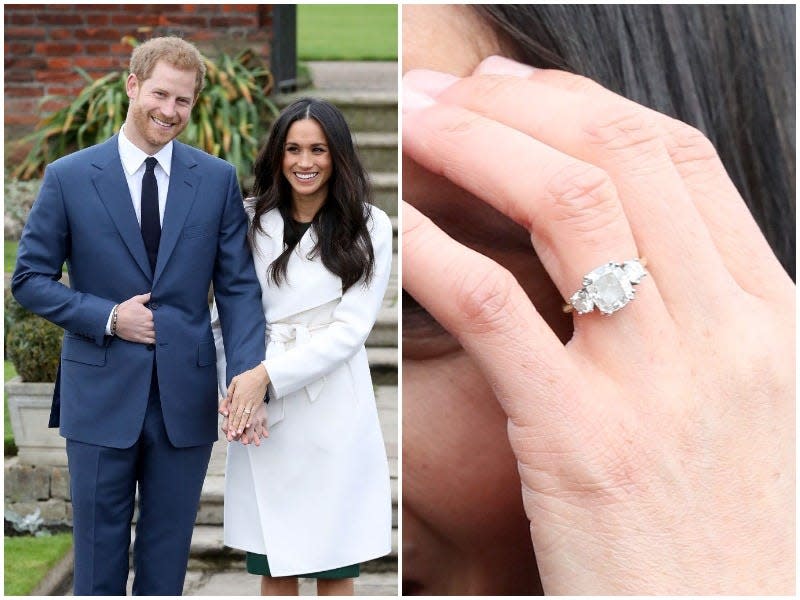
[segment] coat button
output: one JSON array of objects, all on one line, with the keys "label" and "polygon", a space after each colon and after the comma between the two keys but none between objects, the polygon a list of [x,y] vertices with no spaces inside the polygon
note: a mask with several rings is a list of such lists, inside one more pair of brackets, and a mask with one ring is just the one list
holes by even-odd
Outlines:
[{"label": "coat button", "polygon": [[151,343],[152,344],[147,344],[146,347],[148,351],[152,351],[155,349],[155,345]]},{"label": "coat button", "polygon": [[158,303],[154,302],[150,302],[149,304],[149,308],[152,310],[157,310],[159,307]]}]

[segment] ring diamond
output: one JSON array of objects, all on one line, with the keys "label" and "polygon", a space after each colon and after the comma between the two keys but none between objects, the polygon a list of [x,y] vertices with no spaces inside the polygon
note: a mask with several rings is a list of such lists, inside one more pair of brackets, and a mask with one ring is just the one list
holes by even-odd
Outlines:
[{"label": "ring diamond", "polygon": [[634,286],[638,284],[647,274],[644,259],[633,259],[622,263],[612,262],[607,263],[593,270],[584,277],[582,283],[583,287],[570,298],[569,305],[565,308],[568,312],[573,309],[579,314],[586,314],[592,312],[595,307],[604,314],[609,315],[619,310],[629,303],[635,296]]}]

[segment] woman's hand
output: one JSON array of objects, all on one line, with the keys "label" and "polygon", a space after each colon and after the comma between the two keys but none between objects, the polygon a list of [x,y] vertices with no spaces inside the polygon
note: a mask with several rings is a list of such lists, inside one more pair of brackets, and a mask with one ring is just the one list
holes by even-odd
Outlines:
[{"label": "woman's hand", "polygon": [[253,442],[256,446],[260,446],[261,439],[268,437],[267,416],[266,404],[262,403],[254,412],[251,419],[252,425],[247,425],[239,438],[242,444],[247,445]]},{"label": "woman's hand", "polygon": [[575,315],[573,338],[565,345],[558,340],[510,273],[486,257],[453,241],[409,204],[403,207],[403,285],[460,343],[481,368],[508,417],[508,437],[518,462],[524,501],[545,592],[563,594],[794,593],[795,385],[794,287],[770,249],[707,139],[693,128],[620,97],[583,78],[561,72],[536,70],[494,56],[481,64],[473,76],[461,79],[433,72],[411,71],[404,78],[403,151],[422,167],[453,182],[530,230],[533,248],[565,300],[582,287],[583,276],[604,263],[646,257],[649,274],[636,289],[636,298],[614,315]]},{"label": "woman's hand", "polygon": [[229,417],[228,440],[232,441],[241,435],[246,427],[250,427],[253,423],[253,416],[258,408],[264,403],[269,378],[264,367],[260,364],[252,369],[234,377],[229,387],[226,400],[230,404]]}]

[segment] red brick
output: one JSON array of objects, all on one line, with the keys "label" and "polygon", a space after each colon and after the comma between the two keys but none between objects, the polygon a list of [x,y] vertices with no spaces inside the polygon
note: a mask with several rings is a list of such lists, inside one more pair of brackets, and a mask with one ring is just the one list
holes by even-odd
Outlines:
[{"label": "red brick", "polygon": [[158,24],[159,20],[159,16],[157,14],[150,13],[146,14],[116,14],[111,16],[111,25],[145,25],[154,26]]},{"label": "red brick", "polygon": [[27,83],[31,82],[33,79],[32,73],[28,70],[10,70],[6,69],[4,73],[4,83],[7,87],[10,83],[16,83],[20,82]]},{"label": "red brick", "polygon": [[4,30],[5,39],[27,39],[31,40],[42,39],[45,37],[45,29],[40,27],[18,27],[6,27]]},{"label": "red brick", "polygon": [[77,30],[75,37],[80,40],[103,40],[118,41],[123,37],[124,33],[118,29],[108,28],[86,28]]},{"label": "red brick", "polygon": [[159,24],[163,26],[176,25],[180,25],[192,27],[207,27],[207,18],[198,16],[174,15],[160,15]]},{"label": "red brick", "polygon": [[74,59],[74,64],[85,69],[108,69],[116,66],[116,61],[112,58],[105,56],[79,56]]},{"label": "red brick", "polygon": [[34,75],[36,80],[46,83],[59,83],[63,84],[73,82],[82,82],[83,78],[74,71],[54,71],[50,72],[44,71],[46,72],[38,72]]},{"label": "red brick", "polygon": [[46,62],[44,58],[37,56],[21,56],[5,55],[5,66],[6,70],[11,70],[15,69],[24,70],[36,70],[46,68]]},{"label": "red brick", "polygon": [[33,51],[33,44],[24,42],[12,42],[10,43],[5,43],[4,48],[5,55],[13,54],[14,55],[18,55],[31,54]]},{"label": "red brick", "polygon": [[50,113],[59,110],[70,103],[71,99],[52,99],[43,103],[39,108],[40,113]]},{"label": "red brick", "polygon": [[45,92],[47,95],[62,96],[75,96],[81,88],[81,85],[69,86],[65,86],[49,85],[45,88]]},{"label": "red brick", "polygon": [[110,15],[106,14],[95,13],[91,13],[86,15],[86,23],[91,26],[99,26],[108,25],[110,21]]},{"label": "red brick", "polygon": [[73,40],[75,33],[74,29],[60,28],[51,28],[48,33],[49,39],[52,41],[56,41]]},{"label": "red brick", "polygon": [[109,54],[110,52],[111,44],[104,42],[89,42],[84,45],[85,52],[89,55],[96,55]]},{"label": "red brick", "polygon": [[35,52],[40,55],[59,56],[66,56],[76,54],[82,50],[82,45],[75,43],[53,42],[54,43],[43,42],[35,44],[34,48]]},{"label": "red brick", "polygon": [[249,13],[257,11],[257,5],[230,4],[223,4],[222,7],[223,12],[230,13]]},{"label": "red brick", "polygon": [[216,28],[239,27],[254,27],[257,25],[255,19],[246,17],[233,17],[227,16],[225,17],[212,17],[210,20],[210,26]]},{"label": "red brick", "polygon": [[31,25],[35,22],[35,17],[33,13],[22,13],[10,12],[6,10],[5,24],[22,25]]},{"label": "red brick", "polygon": [[77,14],[69,10],[56,10],[54,5],[43,10],[37,11],[36,16],[37,22],[41,24],[62,25],[80,25],[84,24],[84,19],[81,14]]},{"label": "red brick", "polygon": [[112,44],[110,47],[109,52],[120,57],[126,65],[128,64],[133,47],[126,43],[121,43],[119,44]]},{"label": "red brick", "polygon": [[6,113],[4,119],[5,125],[34,125],[39,121],[38,116],[23,111],[20,113],[15,112],[17,111],[9,112],[8,104],[6,107]]},{"label": "red brick", "polygon": [[52,58],[47,58],[47,69],[52,70],[70,70],[75,63],[73,58],[65,57],[56,57]]},{"label": "red brick", "polygon": [[4,92],[6,98],[12,97],[29,98],[42,96],[45,92],[44,88],[39,84],[35,84],[34,86],[6,86]]}]

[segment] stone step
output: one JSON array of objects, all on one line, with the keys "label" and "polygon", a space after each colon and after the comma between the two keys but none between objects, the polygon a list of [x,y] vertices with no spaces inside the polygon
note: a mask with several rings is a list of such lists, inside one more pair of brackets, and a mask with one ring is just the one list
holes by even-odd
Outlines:
[{"label": "stone step", "polygon": [[397,166],[393,166],[393,172],[370,172],[369,175],[372,186],[373,198],[371,202],[396,219],[398,207],[398,177],[396,172]]},{"label": "stone step", "polygon": [[271,97],[278,107],[282,109],[298,99],[304,97],[312,97],[327,100],[341,110],[351,130],[355,132],[397,132],[398,115],[397,108],[398,96],[396,91],[368,90],[341,90],[311,89],[288,94],[282,94]]},{"label": "stone step", "polygon": [[398,137],[396,132],[387,133],[379,132],[359,132],[354,135],[359,155],[366,169],[370,172],[397,172],[398,164]]}]

